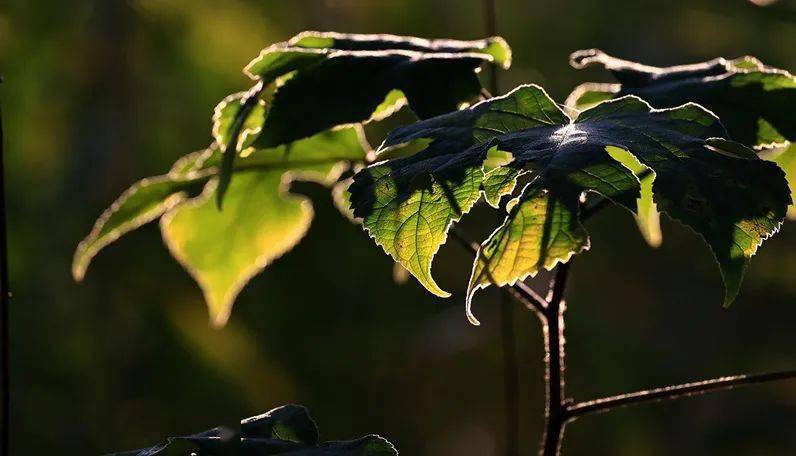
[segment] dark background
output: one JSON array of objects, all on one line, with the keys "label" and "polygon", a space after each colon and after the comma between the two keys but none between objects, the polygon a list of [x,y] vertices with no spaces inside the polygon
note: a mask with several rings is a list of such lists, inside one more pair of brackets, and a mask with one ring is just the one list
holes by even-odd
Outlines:
[{"label": "dark background", "polygon": [[[317,214],[306,240],[252,281],[239,298],[227,328],[212,330],[199,289],[163,248],[156,223],[130,235],[99,254],[82,285],[71,281],[71,252],[103,209],[136,178],[163,173],[176,157],[209,144],[211,109],[221,97],[249,86],[240,69],[266,45],[307,29],[408,34],[429,37],[478,38],[484,36],[481,2],[474,0],[129,0],[1,0],[0,5],[0,68],[6,80],[0,89],[6,132],[12,287],[13,455],[96,454],[153,444],[165,436],[198,431],[291,402],[307,405],[319,423],[324,439],[341,439],[373,432],[389,437],[405,455],[494,455],[501,447],[503,410],[498,293],[492,289],[477,296],[476,309],[483,326],[471,327],[464,317],[463,296],[471,261],[454,242],[442,249],[434,274],[454,298],[435,299],[413,280],[402,286],[392,283],[392,262],[362,231],[335,212],[327,192],[312,184],[301,187],[313,198]],[[664,219],[664,245],[656,250],[646,247],[627,213],[613,208],[590,222],[592,250],[576,258],[568,294],[568,393],[580,399],[714,376],[791,367],[796,363],[796,224],[786,224],[752,261],[740,298],[728,312],[721,309],[722,285],[711,255],[694,233]],[[764,9],[741,0],[640,1],[636,0],[498,0],[498,31],[514,47],[514,67],[500,79],[503,92],[522,82],[540,83],[560,102],[579,81],[608,79],[597,70],[575,71],[568,66],[569,52],[596,46],[618,56],[664,65],[751,54],[783,69],[796,70],[796,3],[783,1]],[[567,429],[566,455],[796,455],[796,383],[780,383],[673,403],[648,405],[582,419]],[[542,346],[536,319],[516,308],[521,377],[523,454],[533,454],[542,428]],[[480,210],[467,225],[474,235],[497,224],[495,212]]]}]

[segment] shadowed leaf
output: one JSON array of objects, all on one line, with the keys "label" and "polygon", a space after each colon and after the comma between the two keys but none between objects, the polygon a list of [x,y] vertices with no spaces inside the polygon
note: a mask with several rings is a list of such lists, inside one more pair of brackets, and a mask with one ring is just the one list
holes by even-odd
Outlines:
[{"label": "shadowed leaf", "polygon": [[478,251],[468,287],[466,311],[468,318],[473,324],[479,324],[471,309],[472,295],[479,289],[494,284],[500,286],[513,284],[535,274],[543,268],[550,270],[559,262],[567,262],[571,256],[589,248],[588,234],[578,219],[579,194],[555,195],[531,182],[519,197],[509,203],[509,214],[503,223],[481,246]]},{"label": "shadowed leaf", "polygon": [[649,245],[656,248],[660,246],[662,242],[662,234],[660,226],[660,215],[654,202],[653,185],[655,177],[655,173],[649,168],[641,163],[637,158],[627,151],[617,147],[610,146],[605,149],[610,156],[632,171],[639,180],[640,186],[636,209],[634,216],[642,236]]},{"label": "shadowed leaf", "polygon": [[355,440],[343,441],[318,442],[318,428],[304,407],[296,405],[287,405],[272,410],[262,415],[241,420],[239,433],[223,428],[216,428],[194,435],[169,438],[165,443],[147,449],[117,453],[111,456],[266,456],[274,455],[295,456],[397,456],[398,452],[392,444],[382,437],[375,435],[369,435]]},{"label": "shadowed leaf", "polygon": [[717,114],[728,130],[731,138],[749,146],[768,146],[796,139],[796,119],[791,112],[796,102],[796,77],[785,71],[764,65],[753,57],[745,57],[733,60],[719,58],[702,63],[661,68],[618,59],[595,49],[574,52],[571,57],[571,64],[578,69],[591,65],[601,65],[611,72],[621,84],[585,84],[577,88],[566,103],[581,109],[607,98],[618,97],[630,94],[639,96],[657,108],[670,108],[689,102],[697,103]]},{"label": "shadowed leaf", "polygon": [[[771,160],[779,165],[782,170],[784,171],[791,190],[791,196],[792,200],[796,200],[794,197],[794,192],[796,192],[796,144],[791,144],[784,148],[773,150],[770,154],[766,154],[766,158]],[[789,220],[796,220],[796,207],[793,203],[789,206],[787,216]]]},{"label": "shadowed leaf", "polygon": [[[421,119],[451,111],[479,97],[481,85],[476,73],[483,62],[491,62],[508,69],[511,61],[511,50],[501,37],[470,41],[446,40],[428,40],[412,37],[309,32],[304,32],[285,42],[277,43],[266,48],[243,71],[258,82],[248,93],[229,96],[215,110],[213,133],[223,152],[229,142],[241,146],[225,155],[218,184],[217,201],[220,208],[232,175],[233,163],[241,147],[253,143],[258,148],[270,148],[289,143],[335,127],[387,117],[406,103]],[[270,91],[266,108],[259,102],[266,90]]]},{"label": "shadowed leaf", "polygon": [[266,121],[257,143],[259,147],[271,147],[296,140],[338,125],[366,121],[372,117],[383,118],[407,100],[410,108],[420,117],[429,117],[453,110],[461,103],[471,101],[479,95],[481,87],[476,74],[477,68],[484,62],[492,62],[506,68],[510,65],[511,53],[504,40],[498,37],[472,41],[434,40],[388,35],[369,35],[305,32],[286,42],[274,44],[265,49],[244,69],[248,75],[267,84],[281,77],[268,109]]},{"label": "shadowed leaf", "polygon": [[354,215],[364,220],[364,227],[379,245],[423,284],[431,292],[444,298],[450,294],[441,289],[431,276],[431,263],[440,246],[445,242],[450,225],[470,210],[484,190],[491,202],[496,203],[499,196],[513,189],[517,172],[498,167],[490,169],[486,187],[482,186],[484,182],[484,165],[490,152],[486,149],[482,155],[464,156],[467,162],[455,163],[461,152],[473,145],[482,143],[506,132],[563,121],[568,119],[542,91],[534,89],[511,96],[494,98],[470,108],[397,129],[390,134],[382,147],[388,148],[423,138],[433,139],[428,148],[418,153],[371,166],[356,175],[350,189]]},{"label": "shadowed leaf", "polygon": [[[708,242],[718,261],[727,289],[725,305],[735,298],[747,262],[765,238],[777,231],[790,200],[783,174],[776,166],[757,158],[753,151],[723,138],[727,133],[714,115],[694,103],[667,110],[655,110],[637,97],[628,96],[603,103],[583,112],[572,122],[537,86],[522,86],[507,95],[477,105],[472,108],[423,121],[394,131],[385,142],[386,146],[423,137],[433,139],[428,149],[410,157],[375,165],[357,174],[352,189],[352,201],[356,214],[364,219],[366,227],[387,252],[395,256],[395,244],[404,250],[396,259],[421,258],[428,261],[445,237],[435,230],[436,237],[416,232],[414,245],[407,236],[398,236],[400,228],[424,209],[438,219],[434,228],[441,230],[467,210],[451,216],[454,199],[438,199],[431,206],[419,204],[425,194],[438,194],[439,182],[445,182],[449,194],[465,194],[471,202],[479,192],[473,183],[483,176],[482,167],[491,148],[510,153],[513,159],[506,167],[535,172],[538,189],[546,190],[558,201],[571,202],[565,196],[593,190],[637,213],[642,192],[634,172],[610,156],[605,148],[613,147],[629,151],[639,164],[654,171],[653,198],[659,209],[694,229]],[[499,278],[506,284],[535,271],[538,265],[532,261],[533,268]],[[425,284],[430,274],[409,264],[407,268]],[[564,203],[556,208],[572,207]],[[543,263],[554,260],[545,256]],[[512,105],[519,109],[502,109]]]}]

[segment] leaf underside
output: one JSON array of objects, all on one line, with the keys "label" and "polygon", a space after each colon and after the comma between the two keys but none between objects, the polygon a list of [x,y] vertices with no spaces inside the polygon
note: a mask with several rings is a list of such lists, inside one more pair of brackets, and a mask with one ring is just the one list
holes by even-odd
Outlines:
[{"label": "leaf underside", "polygon": [[[506,68],[510,65],[511,51],[503,39],[499,37],[470,41],[446,40],[428,40],[390,35],[369,35],[304,32],[287,41],[266,47],[243,71],[258,83],[247,94],[239,94],[237,100],[226,100],[216,108],[213,131],[219,148],[223,151],[229,142],[239,146],[226,155],[221,171],[216,199],[220,208],[232,177],[233,163],[242,147],[271,148],[309,137],[325,130],[386,117],[406,103],[421,119],[455,110],[462,104],[470,102],[479,96],[482,88],[476,72],[484,62],[491,62]],[[268,99],[266,105],[252,104],[260,95]],[[231,132],[226,136],[216,130]]]},{"label": "leaf underside", "polygon": [[[500,36],[471,41],[423,39],[390,35],[368,35],[304,32],[285,42],[266,47],[243,71],[257,82],[250,90],[229,95],[216,106],[212,120],[213,144],[205,151],[181,158],[168,174],[138,181],[107,210],[75,251],[72,271],[76,280],[82,279],[91,260],[103,248],[126,233],[160,217],[163,237],[171,252],[194,277],[203,290],[214,323],[221,326],[227,319],[234,299],[247,281],[280,255],[291,249],[304,235],[312,219],[312,207],[307,199],[288,193],[287,188],[293,179],[314,180],[330,187],[350,163],[364,163],[370,151],[362,133],[361,123],[385,118],[407,104],[419,117],[429,117],[453,110],[476,99],[482,90],[477,73],[485,61],[507,69],[511,62],[511,50]],[[333,193],[338,204],[347,192],[345,184],[337,184]],[[221,212],[223,200],[231,207]],[[241,182],[233,183],[233,175]]]},{"label": "leaf underside", "polygon": [[[592,65],[600,65],[612,73],[620,84],[586,83],[576,88],[567,100],[567,105],[580,109],[585,109],[607,99],[631,94],[636,95],[658,108],[670,108],[689,102],[695,102],[717,114],[728,130],[730,137],[751,147],[783,149],[796,138],[796,119],[790,112],[796,101],[796,77],[786,71],[764,65],[754,57],[743,57],[732,60],[718,58],[701,63],[660,68],[615,58],[595,49],[574,52],[570,59],[572,66],[582,68]],[[657,246],[662,241],[657,213],[652,209],[637,219],[643,235],[650,245]],[[796,191],[796,185],[790,184],[792,192]],[[788,168],[783,168],[790,177]]]},{"label": "leaf underside", "polygon": [[355,440],[323,442],[319,443],[318,428],[304,407],[296,405],[286,405],[272,410],[262,415],[241,420],[239,432],[224,428],[215,428],[198,434],[170,438],[164,443],[149,448],[115,454],[110,456],[188,456],[195,454],[210,456],[255,455],[262,456],[276,455],[293,456],[397,456],[398,453],[392,444],[380,436],[371,434]]},{"label": "leaf underside", "polygon": [[[213,202],[218,184],[218,172],[223,156],[216,148],[188,155],[176,163],[170,174],[138,182],[113,204],[100,219],[92,232],[78,247],[73,266],[74,277],[81,278],[94,255],[103,247],[124,234],[161,216],[161,229],[164,240],[172,254],[200,284],[214,325],[224,325],[236,296],[249,280],[274,260],[292,248],[303,237],[311,222],[313,211],[309,199],[289,193],[287,188],[294,179],[315,181],[330,186],[350,162],[363,160],[368,151],[362,142],[360,128],[349,127],[323,133],[276,148],[253,151],[247,156],[236,161],[234,171],[236,175],[229,188],[224,209],[220,211]],[[195,197],[189,199],[188,188]]]},{"label": "leaf underside", "polygon": [[540,87],[523,85],[505,96],[485,101],[465,110],[422,121],[392,132],[382,147],[391,147],[423,137],[433,140],[426,150],[408,157],[376,164],[355,175],[350,196],[355,215],[363,219],[365,228],[382,247],[434,293],[444,295],[430,276],[431,259],[445,240],[447,228],[469,210],[484,190],[484,165],[495,150],[510,154],[511,160],[487,173],[503,168],[534,173],[534,182],[508,207],[508,220],[481,246],[470,288],[481,288],[490,283],[509,284],[585,249],[589,242],[578,221],[577,206],[582,192],[594,191],[638,214],[643,199],[642,188],[632,166],[625,166],[608,153],[611,147],[627,151],[642,165],[654,173],[652,191],[657,208],[702,234],[717,258],[727,289],[725,305],[735,298],[745,266],[761,242],[777,230],[790,200],[783,174],[774,164],[758,159],[752,151],[722,138],[728,135],[714,114],[692,103],[672,109],[656,110],[631,95],[602,103],[571,120]]},{"label": "leaf underside", "polygon": [[422,119],[457,109],[459,104],[471,101],[479,95],[481,88],[476,72],[483,62],[492,62],[506,68],[510,65],[511,53],[504,40],[498,37],[472,41],[444,40],[427,40],[411,37],[305,32],[288,41],[265,48],[244,70],[249,76],[266,84],[278,81],[274,95],[270,101],[262,131],[256,143],[259,148],[271,147],[293,141],[339,125],[366,121],[376,114],[383,117],[385,111],[406,99],[410,108]]}]

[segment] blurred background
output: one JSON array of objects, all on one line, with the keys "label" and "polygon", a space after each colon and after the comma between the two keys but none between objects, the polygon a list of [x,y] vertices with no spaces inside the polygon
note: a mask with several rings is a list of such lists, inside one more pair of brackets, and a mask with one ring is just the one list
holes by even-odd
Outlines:
[{"label": "blurred background", "polygon": [[[252,281],[239,298],[227,328],[211,329],[199,289],[164,249],[156,223],[147,226],[101,252],[81,285],[72,281],[69,268],[73,250],[102,211],[137,178],[163,173],[178,156],[209,144],[211,111],[220,98],[249,86],[240,69],[265,46],[307,29],[405,34],[427,37],[481,38],[484,30],[481,0],[1,0],[0,5],[0,94],[6,131],[12,291],[13,454],[97,454],[155,444],[165,436],[192,433],[292,402],[308,406],[327,441],[380,432],[396,444],[403,455],[497,456],[503,445],[503,386],[499,329],[499,293],[492,288],[475,298],[481,328],[468,325],[462,304],[471,260],[454,242],[443,248],[435,264],[435,276],[455,297],[443,301],[424,291],[413,279],[401,286],[392,281],[392,261],[360,230],[337,213],[327,191],[313,185],[300,186],[314,201],[316,216],[306,240]],[[721,310],[722,284],[710,253],[694,233],[664,219],[664,246],[650,250],[622,209],[610,209],[591,221],[592,250],[576,258],[568,294],[568,394],[581,399],[721,375],[794,367],[796,360],[796,224],[787,224],[754,258],[739,299],[729,311]],[[597,70],[571,70],[569,52],[595,46],[617,56],[663,66],[751,54],[774,66],[796,71],[796,2],[783,0],[763,9],[743,0],[638,1],[634,0],[498,0],[498,30],[514,49],[514,67],[500,76],[502,92],[527,81],[541,84],[560,102],[578,82],[610,79]],[[567,428],[565,455],[796,455],[796,383],[790,382],[586,417]],[[521,433],[523,454],[533,454],[541,433],[543,409],[542,343],[535,317],[516,307],[520,376]],[[485,209],[476,211],[464,228],[481,238],[497,223],[497,214]],[[406,113],[389,126],[412,120]],[[532,282],[541,290],[546,278]]]}]

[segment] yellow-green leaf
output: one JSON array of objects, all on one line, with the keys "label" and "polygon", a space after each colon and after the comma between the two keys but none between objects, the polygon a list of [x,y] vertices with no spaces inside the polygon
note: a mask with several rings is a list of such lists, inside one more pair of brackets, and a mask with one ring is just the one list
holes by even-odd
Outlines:
[{"label": "yellow-green leaf", "polygon": [[247,282],[275,259],[294,247],[305,234],[312,218],[312,206],[305,198],[283,193],[283,170],[261,171],[238,172],[228,187],[224,209],[220,211],[214,202],[216,181],[209,183],[202,195],[167,212],[160,221],[163,237],[172,254],[198,282],[204,294],[212,321],[217,327],[226,323],[234,300]]},{"label": "yellow-green leaf", "polygon": [[535,275],[543,268],[550,270],[559,262],[567,262],[572,255],[579,253],[589,247],[589,240],[587,232],[578,219],[578,193],[570,193],[565,196],[555,194],[542,188],[535,183],[531,183],[523,191],[522,195],[509,203],[509,213],[502,225],[480,246],[474,263],[467,294],[466,311],[469,320],[476,325],[480,324],[471,310],[472,298],[475,292],[492,284],[499,286],[508,285]]}]

